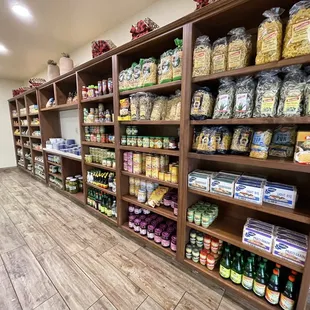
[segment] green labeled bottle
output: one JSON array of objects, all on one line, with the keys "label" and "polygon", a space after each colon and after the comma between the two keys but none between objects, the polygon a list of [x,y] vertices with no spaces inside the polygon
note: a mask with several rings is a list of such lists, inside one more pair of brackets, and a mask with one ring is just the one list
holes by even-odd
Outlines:
[{"label": "green labeled bottle", "polygon": [[266,289],[265,298],[271,305],[277,305],[279,302],[280,297],[279,278],[279,274],[278,269],[274,268],[268,284],[268,285]]},{"label": "green labeled bottle", "polygon": [[265,264],[261,262],[257,271],[253,286],[253,290],[256,295],[260,297],[264,297],[265,296],[266,286],[265,270]]},{"label": "green labeled bottle", "polygon": [[245,266],[242,278],[242,284],[243,288],[249,291],[250,291],[253,289],[254,277],[253,258],[254,257],[248,257],[247,262]]},{"label": "green labeled bottle", "polygon": [[287,310],[293,310],[295,305],[295,292],[294,285],[295,279],[294,275],[290,275],[287,282],[284,290],[282,294],[281,292],[280,300],[279,304],[282,309]]},{"label": "green labeled bottle", "polygon": [[241,284],[243,272],[243,268],[241,262],[241,252],[237,250],[236,254],[231,270],[230,278],[233,283],[237,284]]},{"label": "green labeled bottle", "polygon": [[225,279],[229,279],[230,277],[231,271],[231,267],[230,256],[229,258],[230,251],[229,247],[225,247],[224,254],[222,258],[220,263],[220,267],[219,272],[222,278],[223,277]]}]

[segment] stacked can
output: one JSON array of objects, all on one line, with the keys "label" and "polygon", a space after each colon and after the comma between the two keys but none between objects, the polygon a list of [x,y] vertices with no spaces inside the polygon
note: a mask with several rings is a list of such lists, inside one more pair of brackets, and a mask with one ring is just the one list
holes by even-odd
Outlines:
[{"label": "stacked can", "polygon": [[142,154],[140,153],[134,153],[133,156],[133,173],[137,174],[141,174],[142,172]]}]

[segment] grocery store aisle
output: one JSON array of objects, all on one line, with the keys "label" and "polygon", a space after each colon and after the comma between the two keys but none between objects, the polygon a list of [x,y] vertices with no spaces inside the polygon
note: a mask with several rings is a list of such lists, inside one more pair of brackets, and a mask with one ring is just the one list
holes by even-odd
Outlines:
[{"label": "grocery store aisle", "polygon": [[53,190],[16,168],[0,171],[0,309],[36,309],[40,310],[83,309],[98,310],[127,309],[151,310],[170,309],[184,310],[217,309],[223,310],[234,309],[253,309],[242,299],[237,302],[220,287],[198,275],[191,276],[175,267],[168,261],[157,256],[149,250],[126,238],[118,231],[103,223],[83,209]]}]

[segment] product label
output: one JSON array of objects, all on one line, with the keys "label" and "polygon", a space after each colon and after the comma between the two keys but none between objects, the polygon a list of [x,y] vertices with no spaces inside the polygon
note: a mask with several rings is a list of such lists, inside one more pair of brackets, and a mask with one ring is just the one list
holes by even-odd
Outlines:
[{"label": "product label", "polygon": [[245,289],[250,290],[254,289],[253,288],[254,279],[244,275],[242,277],[242,285]]},{"label": "product label", "polygon": [[275,102],[275,96],[264,96],[262,99],[261,109],[261,113],[263,114],[267,114],[266,113],[271,115],[273,111]]},{"label": "product label", "polygon": [[229,99],[229,95],[220,95],[218,98],[218,111],[221,112],[227,112],[228,110]]},{"label": "product label", "polygon": [[249,96],[245,93],[243,94],[237,94],[236,98],[235,111],[238,112],[246,112],[248,108],[247,96]]},{"label": "product label", "polygon": [[282,309],[287,310],[292,310],[294,309],[295,301],[287,297],[282,294],[281,295],[280,301],[279,303]]},{"label": "product label", "polygon": [[239,274],[233,270],[231,270],[230,278],[232,281],[233,282],[236,284],[241,284],[242,276],[243,275]]},{"label": "product label", "polygon": [[220,275],[224,278],[229,279],[230,277],[231,270],[224,267],[225,266],[220,265],[220,267],[219,271]]},{"label": "product label", "polygon": [[194,68],[196,69],[208,67],[206,65],[206,59],[207,53],[204,51],[195,51],[194,54]]},{"label": "product label", "polygon": [[274,304],[272,305],[277,305],[279,301],[280,296],[280,292],[278,292],[274,291],[270,290],[267,286],[266,291],[265,297],[269,303]]},{"label": "product label", "polygon": [[225,55],[223,54],[219,54],[221,55],[217,55],[213,56],[213,69],[215,72],[220,71],[225,71]]},{"label": "product label", "polygon": [[283,108],[284,114],[298,114],[298,111],[300,106],[301,96],[299,92],[298,93],[287,96],[284,105],[284,110]]},{"label": "product label", "polygon": [[274,32],[266,33],[266,34],[262,36],[262,47],[261,49],[263,53],[267,53],[277,51],[278,47],[278,38],[277,31],[272,31]]},{"label": "product label", "polygon": [[292,32],[291,43],[296,43],[302,41],[307,41],[308,43],[308,33],[310,29],[310,22],[309,20],[305,20],[300,22],[299,22],[292,25]]},{"label": "product label", "polygon": [[230,51],[228,54],[229,68],[232,69],[241,67],[242,63],[241,61],[241,57],[242,55],[240,50],[236,50],[234,51]]},{"label": "product label", "polygon": [[261,297],[265,296],[266,285],[259,283],[255,281],[254,282],[253,290],[255,294]]}]

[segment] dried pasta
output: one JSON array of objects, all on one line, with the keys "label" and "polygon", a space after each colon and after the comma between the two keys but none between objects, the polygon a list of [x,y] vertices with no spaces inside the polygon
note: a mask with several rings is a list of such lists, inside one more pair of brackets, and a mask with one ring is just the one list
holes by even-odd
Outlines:
[{"label": "dried pasta", "polygon": [[179,39],[175,39],[175,43],[177,47],[174,49],[172,57],[172,69],[173,81],[177,80],[181,80],[182,74],[182,69],[183,45],[183,41]]},{"label": "dried pasta", "polygon": [[165,116],[165,112],[168,99],[168,98],[163,96],[159,96],[155,98],[151,115],[150,120],[155,121],[164,120]]},{"label": "dried pasta", "polygon": [[161,55],[160,60],[160,67],[161,73],[159,77],[159,84],[160,84],[172,81],[173,77],[172,62],[172,57],[173,51],[171,50],[169,50],[167,51]]},{"label": "dried pasta", "polygon": [[193,77],[201,76],[210,74],[211,66],[211,45],[210,40],[208,36],[204,35],[197,38],[195,44],[193,55]]},{"label": "dried pasta", "polygon": [[272,130],[268,129],[269,130],[263,130],[255,131],[253,136],[253,140],[251,146],[251,148],[250,157],[254,158],[263,159],[267,159],[268,155],[268,152],[272,137]]},{"label": "dried pasta", "polygon": [[211,69],[211,73],[216,73],[226,71],[227,67],[227,58],[228,50],[227,37],[217,39],[213,44],[212,49]]},{"label": "dried pasta", "polygon": [[204,87],[195,91],[192,98],[191,110],[191,114],[190,115],[192,120],[202,120],[213,117],[212,116],[214,104],[214,99],[212,94],[209,88],[205,87]]},{"label": "dried pasta", "polygon": [[197,152],[199,153],[208,154],[215,154],[216,152],[217,142],[216,135],[216,131],[214,128],[204,127],[203,127],[198,140]]},{"label": "dried pasta", "polygon": [[247,155],[249,152],[253,134],[253,129],[249,127],[245,126],[239,126],[234,129],[234,131],[231,146],[231,150],[232,154],[238,154]]},{"label": "dried pasta", "polygon": [[155,85],[157,84],[157,70],[156,59],[151,57],[151,58],[141,60],[142,72],[142,83],[141,83],[143,87]]}]

